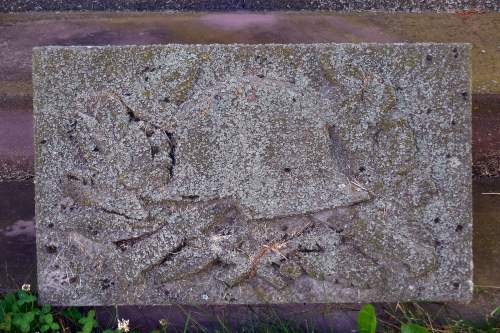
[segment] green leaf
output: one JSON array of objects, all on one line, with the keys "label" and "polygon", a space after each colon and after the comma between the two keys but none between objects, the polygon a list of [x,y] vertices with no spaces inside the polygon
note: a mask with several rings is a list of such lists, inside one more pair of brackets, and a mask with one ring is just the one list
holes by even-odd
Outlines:
[{"label": "green leaf", "polygon": [[54,322],[50,324],[50,327],[52,331],[59,331],[60,329],[60,327],[58,323]]},{"label": "green leaf", "polygon": [[51,327],[47,324],[43,324],[40,328],[40,332],[43,332],[41,333],[48,331],[50,328]]},{"label": "green leaf", "polygon": [[30,322],[32,322],[34,320],[35,316],[33,312],[29,312],[25,313],[25,318]]},{"label": "green leaf", "polygon": [[1,299],[0,300],[0,323],[4,320],[4,316],[8,313],[7,312],[5,308],[5,305],[3,303]]},{"label": "green leaf", "polygon": [[11,331],[12,321],[12,313],[8,312],[10,313],[6,313],[3,318],[1,322],[0,320],[0,332],[6,331],[4,332],[9,332]]},{"label": "green leaf", "polygon": [[491,317],[495,317],[498,314],[500,314],[500,306],[499,306],[493,310],[490,314],[489,316]]},{"label": "green leaf", "polygon": [[41,310],[43,314],[44,313],[45,314],[50,313],[51,307],[50,305],[46,304],[44,305],[43,305]]},{"label": "green leaf", "polygon": [[97,326],[98,323],[95,319],[95,310],[89,310],[86,316],[81,318],[78,322],[82,325],[82,329],[77,333],[91,333],[93,328]]},{"label": "green leaf", "polygon": [[62,313],[63,313],[64,316],[69,318],[76,322],[77,322],[84,317],[83,316],[81,312],[77,309],[73,307],[69,307],[71,308],[65,308]]},{"label": "green leaf", "polygon": [[36,301],[36,297],[33,295],[28,294],[25,292],[21,290],[22,291],[18,291],[18,298],[19,298],[17,302],[18,306],[23,306],[21,305],[32,303],[35,301]]},{"label": "green leaf", "polygon": [[14,313],[14,318],[13,316],[12,324],[16,327],[23,333],[28,333],[30,330],[31,323],[34,319],[35,316],[33,312],[28,312],[26,313]]},{"label": "green leaf", "polygon": [[411,323],[407,324],[403,324],[401,327],[401,332],[404,333],[430,333],[426,328],[417,324]]},{"label": "green leaf", "polygon": [[53,318],[52,314],[48,313],[50,314],[46,314],[40,317],[42,318],[40,318],[44,323],[51,324],[53,322]]},{"label": "green leaf", "polygon": [[10,294],[5,295],[3,299],[0,303],[0,312],[3,311],[4,313],[11,312],[16,312],[17,310],[16,296],[12,293],[8,293]]},{"label": "green leaf", "polygon": [[29,295],[25,292],[26,291],[21,290],[18,290],[17,295],[19,299],[23,299],[25,297]]},{"label": "green leaf", "polygon": [[370,304],[365,304],[361,309],[358,314],[358,331],[361,333],[375,333],[376,331],[377,321],[376,317],[375,308]]}]

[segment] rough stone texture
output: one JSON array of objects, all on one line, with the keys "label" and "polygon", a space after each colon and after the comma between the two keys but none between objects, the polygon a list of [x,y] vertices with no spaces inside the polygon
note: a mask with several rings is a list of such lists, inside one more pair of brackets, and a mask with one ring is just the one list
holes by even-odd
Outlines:
[{"label": "rough stone texture", "polygon": [[317,44],[309,45],[183,45],[115,47],[37,47],[34,52],[34,99],[36,130],[36,201],[38,278],[41,302],[78,305],[101,304],[352,302],[412,300],[469,300],[472,295],[470,109],[470,46],[466,44]]},{"label": "rough stone texture", "polygon": [[497,0],[376,0],[158,0],[154,1],[148,0],[0,0],[0,11],[57,10],[323,10],[346,11],[368,10],[417,12],[424,11],[454,11],[477,10],[499,11],[499,4]]}]

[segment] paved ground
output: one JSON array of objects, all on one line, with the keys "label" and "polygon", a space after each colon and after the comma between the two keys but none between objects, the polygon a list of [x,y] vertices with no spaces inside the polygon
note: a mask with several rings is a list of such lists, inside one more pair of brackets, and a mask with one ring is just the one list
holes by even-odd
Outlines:
[{"label": "paved ground", "polygon": [[[438,42],[469,42],[473,44],[473,151],[476,176],[474,182],[474,243],[475,285],[480,286],[473,304],[457,308],[471,317],[476,317],[500,303],[500,243],[497,238],[500,233],[500,196],[483,194],[500,192],[500,178],[486,177],[488,175],[497,176],[500,171],[500,44],[500,13],[422,14],[379,14],[287,13],[256,14],[252,13],[210,14],[138,13],[68,12],[64,13],[34,13],[0,14],[0,182],[0,217],[0,290],[17,287],[24,281],[32,280],[34,275],[33,188],[31,181],[17,182],[4,182],[8,179],[22,179],[31,176],[33,161],[31,99],[31,47],[39,45],[86,45],[176,43],[219,43],[360,42],[433,41]],[[272,310],[287,312],[292,317],[298,312],[325,325],[336,319],[339,332],[353,324],[353,312],[325,306],[286,306]],[[155,324],[158,317],[167,316],[180,322],[185,313],[178,308],[124,308],[120,314],[135,318],[140,317],[143,324]],[[250,318],[254,310],[261,315],[270,309],[231,308],[197,308],[200,321],[209,325],[212,312],[231,315],[235,318]],[[108,309],[103,309],[104,316]]]},{"label": "paved ground", "polygon": [[57,10],[164,10],[273,10],[332,10],[336,11],[367,10],[400,11],[435,11],[498,10],[498,3],[493,0],[429,0],[423,1],[413,0],[298,0],[167,0],[39,0],[0,0],[0,11]]}]

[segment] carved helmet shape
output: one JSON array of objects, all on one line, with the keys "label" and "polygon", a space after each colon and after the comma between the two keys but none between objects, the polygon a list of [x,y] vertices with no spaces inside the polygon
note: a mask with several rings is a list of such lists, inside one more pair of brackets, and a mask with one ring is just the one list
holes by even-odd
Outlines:
[{"label": "carved helmet shape", "polygon": [[370,193],[350,182],[347,176],[340,171],[339,163],[344,163],[334,157],[329,130],[330,126],[324,118],[326,104],[322,104],[319,94],[311,89],[298,91],[292,83],[251,76],[227,79],[208,90],[196,91],[174,117],[174,133],[176,140],[176,163],[173,170],[173,177],[167,187],[168,196],[174,200],[203,200],[219,198],[231,198],[240,203],[241,208],[249,218],[267,218],[300,214],[351,204],[369,199]]}]

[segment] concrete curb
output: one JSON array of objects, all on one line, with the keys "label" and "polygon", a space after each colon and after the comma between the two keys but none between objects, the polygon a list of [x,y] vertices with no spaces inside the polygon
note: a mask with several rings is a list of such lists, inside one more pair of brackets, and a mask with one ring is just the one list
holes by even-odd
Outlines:
[{"label": "concrete curb", "polygon": [[175,10],[188,11],[192,10],[209,11],[236,10],[318,10],[341,11],[386,11],[409,12],[450,12],[473,11],[499,11],[499,2],[494,0],[396,0],[275,0],[0,0],[0,12],[45,11],[76,10],[131,10],[135,11],[156,10]]}]

